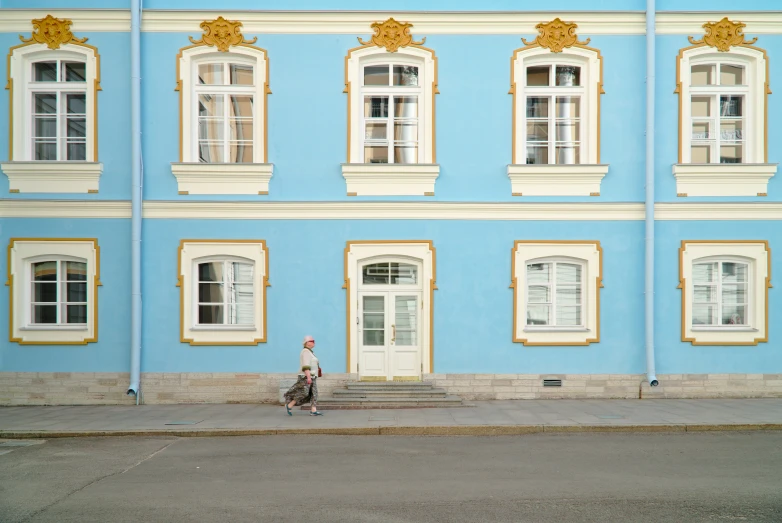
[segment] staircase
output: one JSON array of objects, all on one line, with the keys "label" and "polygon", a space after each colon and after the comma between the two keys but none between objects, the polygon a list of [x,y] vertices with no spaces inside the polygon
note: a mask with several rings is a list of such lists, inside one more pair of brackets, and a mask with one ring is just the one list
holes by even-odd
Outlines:
[{"label": "staircase", "polygon": [[434,387],[430,382],[388,382],[348,382],[345,388],[333,390],[331,397],[322,396],[318,401],[318,407],[325,409],[384,409],[439,407],[463,407],[462,399],[457,396],[449,395],[445,389]]}]

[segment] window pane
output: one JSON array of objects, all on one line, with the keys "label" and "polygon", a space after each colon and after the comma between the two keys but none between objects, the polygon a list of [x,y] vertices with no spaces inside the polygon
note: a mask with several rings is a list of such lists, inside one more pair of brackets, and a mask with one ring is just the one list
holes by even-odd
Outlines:
[{"label": "window pane", "polygon": [[65,261],[67,281],[87,281],[87,272],[86,274],[87,267],[86,263],[81,262]]},{"label": "window pane", "polygon": [[67,118],[67,134],[68,138],[86,138],[86,119],[81,117],[77,117],[75,118]]},{"label": "window pane", "polygon": [[238,119],[234,118],[229,121],[230,140],[246,140],[251,141],[253,138],[253,123],[252,119]]},{"label": "window pane", "polygon": [[388,96],[378,96],[370,97],[368,96],[364,98],[364,107],[365,109],[364,113],[365,117],[376,118],[387,118],[389,113],[388,108]]},{"label": "window pane", "polygon": [[56,118],[40,117],[35,117],[35,136],[39,138],[56,138]]},{"label": "window pane", "polygon": [[230,83],[233,85],[253,85],[254,81],[253,76],[253,67],[249,65],[237,64],[229,64]]},{"label": "window pane", "polygon": [[78,62],[67,62],[64,64],[65,72],[65,82],[86,82],[86,64]]},{"label": "window pane", "polygon": [[702,65],[694,65],[691,69],[691,85],[696,86],[712,85],[714,82],[714,64],[704,64]]},{"label": "window pane", "polygon": [[727,163],[742,163],[743,151],[743,145],[733,145],[729,146],[720,146],[720,163],[726,164]]},{"label": "window pane", "polygon": [[222,143],[206,142],[199,142],[199,161],[203,163],[224,163],[224,148]]},{"label": "window pane", "polygon": [[364,151],[364,159],[365,163],[377,163],[388,164],[388,146],[365,146]]},{"label": "window pane", "polygon": [[86,143],[82,142],[78,142],[74,143],[68,143],[66,152],[67,156],[66,159],[70,161],[82,161],[86,160]]},{"label": "window pane", "polygon": [[395,300],[395,314],[394,325],[396,326],[395,343],[398,346],[411,346],[415,345],[417,324],[417,310],[418,298],[415,296],[397,296]]},{"label": "window pane", "polygon": [[69,302],[82,303],[87,301],[87,284],[84,282],[78,282],[74,283],[66,283],[66,301]]},{"label": "window pane", "polygon": [[86,114],[86,107],[85,94],[66,94],[66,105],[67,113],[72,114]]},{"label": "window pane", "polygon": [[711,146],[707,145],[693,145],[691,148],[691,163],[711,163]]},{"label": "window pane", "polygon": [[692,134],[691,138],[694,140],[703,140],[711,138],[709,130],[710,124],[709,122],[693,122],[692,127]]},{"label": "window pane", "polygon": [[717,261],[712,263],[699,263],[693,265],[693,281],[696,283],[700,283],[715,282],[718,269],[718,265]]},{"label": "window pane", "polygon": [[418,86],[418,67],[412,66],[407,66],[395,65],[393,68],[393,86]]},{"label": "window pane", "polygon": [[556,146],[556,152],[557,164],[576,164],[580,162],[579,146]]},{"label": "window pane", "polygon": [[693,305],[693,310],[692,321],[693,325],[711,325],[715,324],[716,316],[715,311],[717,306],[711,305]]},{"label": "window pane", "polygon": [[744,68],[739,66],[735,66],[723,64],[720,67],[720,81],[721,85],[743,85],[743,76]]},{"label": "window pane", "polygon": [[580,97],[556,97],[556,118],[578,118],[580,115]]},{"label": "window pane", "polygon": [[51,282],[53,283],[33,283],[33,302],[40,303],[57,303],[57,283]]},{"label": "window pane", "polygon": [[366,346],[384,346],[384,330],[370,330],[364,329],[363,334],[363,344]]},{"label": "window pane", "polygon": [[557,263],[556,268],[556,276],[557,284],[572,284],[581,283],[581,275],[582,269],[581,265],[565,263]]},{"label": "window pane", "polygon": [[527,126],[527,141],[536,142],[538,141],[545,142],[548,140],[548,122],[528,121]]},{"label": "window pane", "polygon": [[57,281],[57,261],[45,261],[43,262],[32,263],[32,267],[33,277],[34,281]]},{"label": "window pane", "polygon": [[222,303],[224,300],[223,287],[223,283],[199,283],[199,293],[198,301],[201,303]]},{"label": "window pane", "polygon": [[713,285],[694,285],[693,300],[696,303],[717,303],[717,287]]},{"label": "window pane", "polygon": [[563,287],[557,286],[556,293],[557,306],[563,306],[580,305],[582,302],[582,290],[580,284],[579,286]]},{"label": "window pane", "polygon": [[[381,263],[364,266],[362,272],[364,284],[389,284],[389,263]],[[381,298],[374,298],[364,297],[365,311],[368,303],[377,303],[370,300],[381,299]],[[382,301],[381,300],[381,308],[378,310],[382,310]]]},{"label": "window pane", "polygon": [[417,146],[394,146],[394,163],[403,164],[410,164],[417,163]]},{"label": "window pane", "polygon": [[546,286],[532,285],[528,287],[528,303],[550,303],[551,301],[550,287]]},{"label": "window pane", "polygon": [[720,123],[720,139],[726,141],[739,141],[743,139],[743,122],[740,120],[727,120],[729,121],[722,120]]},{"label": "window pane", "polygon": [[228,112],[229,116],[251,118],[253,117],[253,96],[230,96],[229,101],[229,107]]},{"label": "window pane", "polygon": [[398,122],[394,122],[394,140],[398,141],[417,142],[417,133],[418,127],[417,123],[411,122]]},{"label": "window pane", "polygon": [[551,263],[536,263],[527,265],[527,281],[529,284],[536,283],[546,283],[550,282],[551,270]]},{"label": "window pane", "polygon": [[528,145],[527,148],[527,153],[526,164],[548,164],[548,147],[532,147]]},{"label": "window pane", "polygon": [[722,320],[722,325],[746,325],[746,306],[742,305],[736,306],[729,306],[727,305],[723,307]]},{"label": "window pane", "polygon": [[526,105],[526,118],[548,118],[548,107],[549,99],[544,97],[528,97]]},{"label": "window pane", "polygon": [[378,66],[366,66],[364,69],[364,85],[379,85],[386,86],[390,85],[389,72],[389,65],[380,65]]},{"label": "window pane", "polygon": [[559,326],[577,326],[581,325],[581,306],[557,306],[557,320],[556,324]]},{"label": "window pane", "polygon": [[394,118],[417,118],[418,114],[418,98],[414,96],[406,96],[404,97],[396,97],[394,101]]},{"label": "window pane", "polygon": [[236,163],[253,163],[254,158],[253,153],[253,146],[252,142],[232,142],[230,145],[230,153],[229,162]]},{"label": "window pane", "polygon": [[723,304],[728,304],[732,305],[737,304],[747,304],[747,293],[745,284],[725,284],[722,289],[722,298]]},{"label": "window pane", "polygon": [[198,96],[199,106],[199,116],[204,117],[222,117],[224,113],[223,95],[207,94],[202,94]]},{"label": "window pane", "polygon": [[569,87],[574,86],[580,86],[580,67],[574,66],[556,66],[556,85]]},{"label": "window pane", "polygon": [[56,95],[52,93],[38,93],[34,95],[34,109],[37,114],[56,114],[57,110]]},{"label": "window pane", "polygon": [[743,96],[720,96],[720,117],[739,117],[743,115]]},{"label": "window pane", "polygon": [[556,131],[556,140],[568,142],[580,140],[580,126],[578,122],[570,121],[557,121],[555,125]]},{"label": "window pane", "polygon": [[223,262],[208,262],[206,263],[202,263],[198,265],[198,278],[200,282],[223,282]]},{"label": "window pane", "polygon": [[527,68],[527,86],[549,86],[550,84],[549,80],[550,66],[535,66]]},{"label": "window pane", "polygon": [[527,305],[527,325],[549,325],[550,321],[549,317],[550,309],[550,305]]},{"label": "window pane", "polygon": [[222,63],[216,64],[199,64],[198,69],[198,78],[199,84],[212,85],[222,85],[225,83],[224,78],[224,68]]},{"label": "window pane", "polygon": [[365,329],[384,329],[384,315],[381,313],[366,313],[365,311],[363,325]]},{"label": "window pane", "polygon": [[748,281],[748,266],[747,264],[731,262],[722,262],[722,281],[725,283],[744,283]]},{"label": "window pane", "polygon": [[48,305],[44,306],[36,305],[33,308],[33,324],[57,324],[57,305]]},{"label": "window pane", "polygon": [[87,305],[70,305],[66,307],[66,323],[71,324],[87,324]]},{"label": "window pane", "polygon": [[711,100],[710,97],[697,96],[693,96],[691,100],[691,113],[693,117],[706,117],[711,116],[710,111],[711,106],[710,103]]},{"label": "window pane", "polygon": [[365,127],[365,139],[370,140],[383,140],[387,139],[387,130],[388,124],[385,122],[366,122]]},{"label": "window pane", "polygon": [[51,142],[35,142],[35,159],[41,161],[53,161],[57,160],[57,151],[56,144]]},{"label": "window pane", "polygon": [[233,274],[233,281],[238,282],[252,282],[253,280],[254,268],[253,264],[237,262],[233,262],[229,264],[229,270],[231,270]]},{"label": "window pane", "polygon": [[215,118],[199,118],[199,140],[211,140],[220,142],[220,146],[224,137],[224,120]]},{"label": "window pane", "polygon": [[53,82],[57,81],[57,63],[53,61],[51,62],[38,62],[33,65],[34,72],[33,76],[35,82]]},{"label": "window pane", "polygon": [[391,284],[416,284],[417,280],[417,266],[408,264],[392,262],[390,265],[390,280]]},{"label": "window pane", "polygon": [[363,296],[363,310],[366,312],[384,312],[384,296]]},{"label": "window pane", "polygon": [[220,305],[199,305],[198,324],[223,324],[223,313],[224,307]]}]

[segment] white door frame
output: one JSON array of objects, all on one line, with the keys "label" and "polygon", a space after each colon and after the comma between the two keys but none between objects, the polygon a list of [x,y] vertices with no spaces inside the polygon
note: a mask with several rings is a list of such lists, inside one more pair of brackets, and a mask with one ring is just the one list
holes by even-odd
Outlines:
[{"label": "white door frame", "polygon": [[[358,319],[358,295],[360,279],[360,267],[371,259],[394,258],[401,262],[412,259],[417,261],[421,265],[420,277],[423,305],[420,318],[421,328],[421,360],[422,374],[433,373],[433,300],[436,287],[436,254],[431,240],[386,241],[382,240],[370,241],[348,241],[345,250],[345,283],[346,295],[347,373],[360,374],[358,353],[359,343],[357,317]],[[393,286],[385,290],[394,291]]]}]

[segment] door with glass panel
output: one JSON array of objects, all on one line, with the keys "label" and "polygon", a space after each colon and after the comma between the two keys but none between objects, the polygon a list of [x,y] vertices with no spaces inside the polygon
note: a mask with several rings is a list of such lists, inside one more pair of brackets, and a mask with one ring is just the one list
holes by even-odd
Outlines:
[{"label": "door with glass panel", "polygon": [[365,265],[362,270],[362,288],[358,296],[359,372],[361,380],[416,380],[421,378],[421,330],[422,296],[418,281],[418,266],[411,264],[387,262]]}]

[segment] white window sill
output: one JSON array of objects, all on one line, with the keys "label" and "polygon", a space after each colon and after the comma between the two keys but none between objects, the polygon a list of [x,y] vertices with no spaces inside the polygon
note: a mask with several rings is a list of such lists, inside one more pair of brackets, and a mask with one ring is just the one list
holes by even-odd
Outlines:
[{"label": "white window sill", "polygon": [[551,165],[510,164],[507,171],[511,182],[512,195],[517,196],[599,196],[601,183],[610,168],[608,164]]},{"label": "white window sill", "polygon": [[690,329],[695,332],[758,332],[758,329],[750,327],[728,327],[706,326],[702,327],[694,326]]},{"label": "white window sill", "polygon": [[433,196],[435,183],[439,175],[439,164],[342,164],[342,174],[346,181],[348,196]]},{"label": "white window sill", "polygon": [[26,331],[88,331],[88,326],[86,325],[73,326],[59,325],[53,325],[49,326],[45,325],[34,325],[30,326],[20,327],[19,330]]},{"label": "white window sill", "polygon": [[256,327],[250,325],[246,326],[215,325],[197,325],[190,328],[190,330],[195,331],[201,331],[224,332],[232,332],[255,331]]},{"label": "white window sill", "polygon": [[676,179],[678,196],[766,196],[768,180],[776,174],[778,164],[674,164],[672,168],[673,174]]},{"label": "white window sill", "polygon": [[268,194],[269,188],[269,182],[273,173],[273,164],[269,163],[196,163],[171,163],[172,173],[177,180],[179,194],[202,195],[226,195],[230,194],[251,195]]},{"label": "white window sill", "polygon": [[528,326],[523,329],[524,332],[544,333],[575,332],[592,332],[588,329],[583,327],[536,327]]},{"label": "white window sill", "polygon": [[0,164],[0,168],[5,173],[9,180],[9,190],[13,193],[97,193],[99,189],[99,181],[103,168],[103,164],[98,162],[64,161],[13,161]]}]

